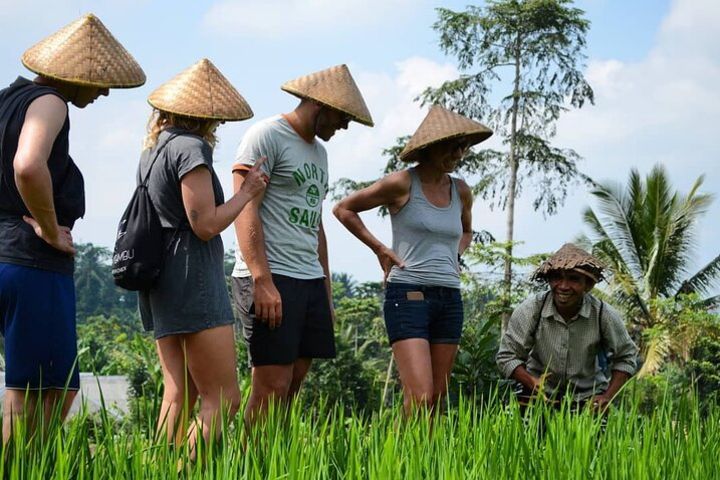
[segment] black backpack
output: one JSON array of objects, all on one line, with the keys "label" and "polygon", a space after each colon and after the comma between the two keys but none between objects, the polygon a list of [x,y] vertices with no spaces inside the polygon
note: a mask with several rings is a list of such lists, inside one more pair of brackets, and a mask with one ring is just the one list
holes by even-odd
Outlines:
[{"label": "black backpack", "polygon": [[161,146],[157,150],[153,159],[150,164],[143,180],[138,184],[122,217],[118,228],[112,262],[112,274],[116,285],[131,291],[141,291],[151,289],[157,281],[162,267],[164,252],[163,228],[159,217],[150,197],[148,189],[148,183],[151,171],[159,155],[163,149],[174,137],[173,135]]}]

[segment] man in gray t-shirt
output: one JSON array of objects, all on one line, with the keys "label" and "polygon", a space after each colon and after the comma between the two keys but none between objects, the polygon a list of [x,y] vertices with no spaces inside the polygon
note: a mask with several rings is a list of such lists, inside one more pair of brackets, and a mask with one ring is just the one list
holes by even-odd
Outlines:
[{"label": "man in gray t-shirt", "polygon": [[234,188],[239,190],[249,166],[262,157],[267,158],[264,167],[270,179],[264,195],[256,197],[238,216],[235,225],[239,248],[232,281],[234,303],[240,317],[253,371],[251,395],[245,413],[246,423],[264,414],[270,400],[291,400],[298,391],[313,358],[331,358],[335,356],[331,286],[326,240],[322,224],[322,202],[328,190],[328,164],[326,150],[315,137],[328,141],[338,129],[346,129],[351,119],[372,127],[372,120],[359,90],[346,66],[340,65],[286,82],[281,88],[301,99],[300,104],[290,113],[272,117],[257,123],[247,132],[238,149],[236,163],[233,167]]}]

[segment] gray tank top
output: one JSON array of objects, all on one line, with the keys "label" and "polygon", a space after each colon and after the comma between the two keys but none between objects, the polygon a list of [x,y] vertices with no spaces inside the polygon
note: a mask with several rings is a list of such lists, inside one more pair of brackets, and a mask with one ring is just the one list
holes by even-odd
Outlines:
[{"label": "gray tank top", "polygon": [[459,246],[463,231],[461,222],[462,206],[455,179],[451,177],[451,199],[449,207],[440,208],[430,203],[423,193],[420,179],[414,167],[407,170],[412,178],[409,201],[396,213],[391,215],[393,238],[392,248],[405,263],[405,269],[393,267],[388,277],[389,282],[460,288],[457,258]]}]

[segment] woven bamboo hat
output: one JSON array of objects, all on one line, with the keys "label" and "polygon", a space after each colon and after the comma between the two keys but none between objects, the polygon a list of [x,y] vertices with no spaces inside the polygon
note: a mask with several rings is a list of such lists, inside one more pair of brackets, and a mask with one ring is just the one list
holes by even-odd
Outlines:
[{"label": "woven bamboo hat", "polygon": [[300,98],[310,99],[348,115],[356,122],[369,126],[374,126],[372,118],[359,89],[356,84],[347,66],[342,64],[288,81],[282,85],[281,89]]},{"label": "woven bamboo hat", "polygon": [[210,60],[204,58],[199,61],[153,91],[148,98],[150,105],[159,110],[183,116],[204,119],[209,119],[221,121],[235,121],[244,120],[252,117],[253,113],[247,102]]},{"label": "woven bamboo hat", "polygon": [[145,73],[136,61],[115,38],[98,18],[90,12],[28,49],[23,55],[21,61],[30,70],[45,77],[77,85],[101,88],[130,88],[142,85],[146,82]]},{"label": "woven bamboo hat", "polygon": [[572,270],[584,274],[596,283],[604,279],[603,275],[603,271],[605,267],[598,259],[582,249],[571,243],[567,243],[560,248],[557,252],[544,262],[540,266],[533,274],[533,280],[546,280],[548,272],[560,270]]},{"label": "woven bamboo hat", "polygon": [[433,105],[425,118],[400,154],[400,159],[404,161],[415,161],[418,152],[428,146],[445,140],[463,138],[472,146],[485,140],[493,134],[492,130],[480,123],[446,109],[439,105]]}]

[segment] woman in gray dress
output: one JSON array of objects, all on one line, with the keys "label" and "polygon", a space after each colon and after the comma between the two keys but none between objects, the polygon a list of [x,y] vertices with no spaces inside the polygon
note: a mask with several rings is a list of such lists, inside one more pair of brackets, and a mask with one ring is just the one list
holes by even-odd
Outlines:
[{"label": "woman in gray dress", "polygon": [[[233,330],[234,319],[227,291],[223,267],[224,251],[220,233],[230,225],[250,199],[265,189],[266,179],[260,168],[262,159],[254,166],[242,189],[226,202],[212,163],[216,127],[220,122],[248,119],[253,112],[241,96],[209,60],[203,59],[161,86],[150,95],[149,102],[155,109],[149,124],[149,132],[137,176],[143,179],[149,170],[148,191],[162,223],[167,247],[162,271],[155,288],[140,294],[140,313],[145,328],[154,332],[164,379],[164,391],[158,426],[159,433],[165,434],[168,442],[180,442],[187,433],[192,451],[200,433],[208,440],[212,429],[220,435],[220,413],[224,410],[228,418],[233,419],[240,403]],[[202,400],[198,420],[188,425],[187,419],[198,397]]]},{"label": "woman in gray dress", "polygon": [[[471,214],[472,192],[464,181],[450,176],[470,146],[486,139],[493,133],[483,125],[436,105],[430,111],[399,157],[405,162],[417,162],[416,166],[389,175],[339,202],[333,212],[346,228],[370,248],[378,257],[386,282],[384,317],[388,335],[403,387],[405,413],[409,414],[414,407],[423,406],[432,409],[446,392],[449,377],[459,346],[463,322],[463,306],[461,296],[458,259],[472,240]],[[392,249],[384,245],[365,227],[358,213],[381,206],[386,206],[390,213],[393,235]]]}]

